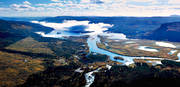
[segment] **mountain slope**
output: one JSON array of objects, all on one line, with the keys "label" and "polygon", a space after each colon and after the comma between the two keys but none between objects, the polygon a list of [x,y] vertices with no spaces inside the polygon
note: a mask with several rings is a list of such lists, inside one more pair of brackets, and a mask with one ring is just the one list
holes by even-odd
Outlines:
[{"label": "mountain slope", "polygon": [[[82,50],[86,47],[81,45],[85,45],[84,41],[80,37],[75,39],[71,38],[72,40],[73,41],[69,40],[53,38],[43,37],[33,32],[43,32],[48,33],[52,31],[54,29],[47,27],[45,27],[40,25],[27,22],[14,21],[10,21],[0,20],[0,87],[15,87],[22,84],[26,82],[27,78],[31,75],[45,70],[49,67],[59,66],[62,65],[62,67],[71,63],[69,62],[75,62],[72,60],[74,55],[79,55]],[[66,61],[61,63],[60,59],[64,61]]]},{"label": "mountain slope", "polygon": [[29,36],[39,36],[33,32],[36,32],[41,31],[47,33],[52,31],[53,29],[51,28],[42,26],[38,24],[29,23],[29,22],[14,21],[10,21],[0,20],[0,41],[1,39],[0,44],[0,48],[7,46],[17,41]]},{"label": "mountain slope", "polygon": [[180,22],[173,22],[171,23],[167,23],[163,24],[157,29],[153,31],[146,34],[145,37],[146,39],[159,40],[171,41],[176,42],[180,42]]}]

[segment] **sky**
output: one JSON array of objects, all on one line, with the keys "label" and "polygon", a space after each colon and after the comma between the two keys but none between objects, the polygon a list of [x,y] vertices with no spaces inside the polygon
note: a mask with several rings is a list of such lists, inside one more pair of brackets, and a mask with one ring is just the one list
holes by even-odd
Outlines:
[{"label": "sky", "polygon": [[180,0],[0,0],[0,16],[7,17],[32,17],[53,16],[134,16],[141,17],[162,16],[176,15],[180,15]]}]

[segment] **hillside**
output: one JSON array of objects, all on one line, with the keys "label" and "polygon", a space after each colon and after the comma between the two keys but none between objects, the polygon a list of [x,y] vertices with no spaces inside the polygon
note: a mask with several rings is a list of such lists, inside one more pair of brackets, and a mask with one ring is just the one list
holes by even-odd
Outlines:
[{"label": "hillside", "polygon": [[[14,87],[21,84],[25,83],[27,78],[31,75],[38,72],[46,70],[49,67],[57,66],[61,65],[65,65],[70,64],[68,59],[72,60],[70,62],[73,62],[73,55],[78,55],[79,50],[85,49],[85,45],[84,47],[80,46],[86,44],[81,40],[79,39],[83,39],[81,37],[72,39],[73,40],[66,40],[51,38],[42,37],[34,32],[38,32],[39,31],[47,33],[51,32],[54,29],[47,27],[45,27],[40,25],[27,22],[11,21],[0,20],[0,87]],[[59,63],[58,59],[61,59],[66,62]]]},{"label": "hillside", "polygon": [[180,34],[180,22],[174,22],[170,23],[167,23],[163,24],[157,29],[151,32],[145,34],[145,38],[147,39],[158,40],[170,41],[175,42],[180,42],[180,38],[179,40]]},{"label": "hillside", "polygon": [[27,22],[23,22],[11,21],[0,20],[0,40],[1,38],[0,44],[0,48],[2,48],[11,44],[24,38],[30,36],[39,36],[33,32],[36,32],[41,31],[47,33],[53,30],[52,28],[46,27],[40,25]]}]

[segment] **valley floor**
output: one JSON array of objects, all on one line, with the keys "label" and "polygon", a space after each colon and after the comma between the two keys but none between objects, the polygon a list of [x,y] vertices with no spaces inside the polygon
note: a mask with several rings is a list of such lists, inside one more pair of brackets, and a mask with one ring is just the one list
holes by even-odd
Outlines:
[{"label": "valley floor", "polygon": [[180,56],[179,57],[180,51],[180,43],[166,42],[159,41],[147,40],[133,39],[115,40],[109,39],[106,37],[100,36],[101,40],[101,43],[97,43],[98,47],[109,51],[115,53],[122,55],[138,57],[155,57],[167,59],[174,60],[179,60]]},{"label": "valley floor", "polygon": [[[62,36],[63,32],[46,27],[44,27],[38,24],[33,24],[13,22],[2,21],[0,25],[1,29],[0,30],[0,87],[130,87],[134,86],[143,87],[141,86],[152,87],[158,84],[162,86],[170,85],[174,87],[176,85],[180,86],[180,61],[179,63],[180,55],[180,44],[178,43],[156,41],[146,40],[137,40],[127,39],[124,34],[118,34],[110,33],[116,36],[122,36],[121,40],[109,38],[105,36],[97,36],[98,34],[103,32],[103,30],[91,32],[91,35],[76,34],[68,32],[69,35]],[[92,24],[97,27],[101,25],[101,23],[97,24]],[[100,29],[106,28],[102,26],[98,28]],[[62,25],[61,28],[65,28]],[[108,33],[102,33],[105,34],[110,34]],[[59,35],[62,37],[57,37]]]}]

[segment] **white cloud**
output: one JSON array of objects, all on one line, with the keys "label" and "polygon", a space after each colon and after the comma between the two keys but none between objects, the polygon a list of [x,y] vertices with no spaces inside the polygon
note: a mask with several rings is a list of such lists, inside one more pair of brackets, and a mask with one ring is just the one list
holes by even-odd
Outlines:
[{"label": "white cloud", "polygon": [[40,7],[34,7],[30,5],[32,4],[27,1],[26,1],[24,2],[22,3],[24,4],[14,4],[10,5],[11,9],[15,10],[16,11],[37,11],[44,10],[44,8]]},{"label": "white cloud", "polygon": [[25,4],[23,5],[13,4],[11,5],[12,9],[13,9],[17,11],[18,11],[31,10],[36,8],[30,6],[30,5]]},{"label": "white cloud", "polygon": [[123,2],[127,0],[81,0],[81,3],[96,3],[100,2],[105,3],[112,3]]},{"label": "white cloud", "polygon": [[169,4],[180,4],[180,0],[169,0],[168,3]]},{"label": "white cloud", "polygon": [[32,4],[28,1],[24,1],[23,3],[29,5],[30,5]]},{"label": "white cloud", "polygon": [[131,1],[136,2],[145,3],[158,4],[159,3],[158,0],[129,0],[125,2],[133,2]]},{"label": "white cloud", "polygon": [[61,7],[64,6],[62,3],[50,3],[48,4],[37,4],[37,6],[42,6],[46,7],[57,6]]},{"label": "white cloud", "polygon": [[156,0],[132,0],[130,1],[141,2],[149,2],[158,1]]},{"label": "white cloud", "polygon": [[151,3],[155,4],[158,3],[158,0],[81,0],[81,3],[88,3],[97,2],[110,3],[121,3],[134,2],[140,2],[147,3]]},{"label": "white cloud", "polygon": [[59,0],[50,0],[54,2],[59,2]]},{"label": "white cloud", "polygon": [[[55,32],[56,31],[65,31],[69,29],[70,27],[74,26],[83,25],[88,27],[84,30],[87,31],[91,31],[91,33],[87,33],[84,35],[92,35],[90,36],[96,35],[104,33],[102,32],[108,30],[108,28],[114,26],[110,24],[98,23],[90,23],[90,21],[82,21],[70,20],[66,20],[62,23],[52,23],[44,22],[32,21],[32,23],[36,23],[40,24],[44,26],[51,27],[55,29],[55,31],[54,30],[51,34],[50,32],[50,35],[57,34],[57,32]],[[62,35],[61,33],[61,35],[60,38]],[[58,35],[54,35],[56,36]]]},{"label": "white cloud", "polygon": [[[114,3],[110,5],[108,4],[68,4],[64,5],[60,3],[58,4],[53,3],[53,4],[44,5],[38,7],[45,7],[43,8],[48,9],[48,12],[42,14],[40,13],[39,15],[46,15],[44,14],[51,16],[55,16],[59,15],[64,16],[149,16],[147,17],[154,16],[168,16],[173,14],[177,14],[177,16],[180,12],[177,8],[180,8],[180,6],[179,5],[175,5],[171,6],[167,5],[155,6],[157,5],[149,6],[145,6],[129,5],[118,3]],[[58,13],[56,9],[56,7],[58,9]],[[51,12],[50,14],[48,13]],[[36,13],[38,14],[38,12]]]},{"label": "white cloud", "polygon": [[[15,11],[29,11],[29,13],[38,15],[38,13],[40,17],[41,15],[54,16],[96,16],[168,16],[174,14],[180,15],[180,5],[176,4],[179,3],[180,3],[180,0],[168,0],[170,1],[165,3],[167,4],[163,4],[157,3],[161,1],[159,0],[80,0],[80,2],[76,2],[79,0],[53,0],[53,2],[44,4],[41,3],[34,5],[27,1],[22,2],[22,4],[12,4],[9,8],[13,9]],[[91,1],[100,1],[104,3],[94,3]],[[143,5],[143,3],[148,3],[148,5],[147,6]],[[39,13],[39,11],[44,11],[43,13]],[[134,3],[129,3],[127,2],[136,2]],[[141,3],[141,4],[137,4],[136,6],[136,3]],[[5,13],[5,11],[4,11],[0,13]],[[27,14],[24,13],[26,17]],[[19,14],[21,13],[17,13],[17,15]],[[7,8],[2,8],[5,9]]]},{"label": "white cloud", "polygon": [[81,3],[90,3],[92,1],[90,0],[81,0]]},{"label": "white cloud", "polygon": [[4,12],[9,13],[7,12],[12,10],[10,8],[0,8],[0,14],[2,14]]}]

